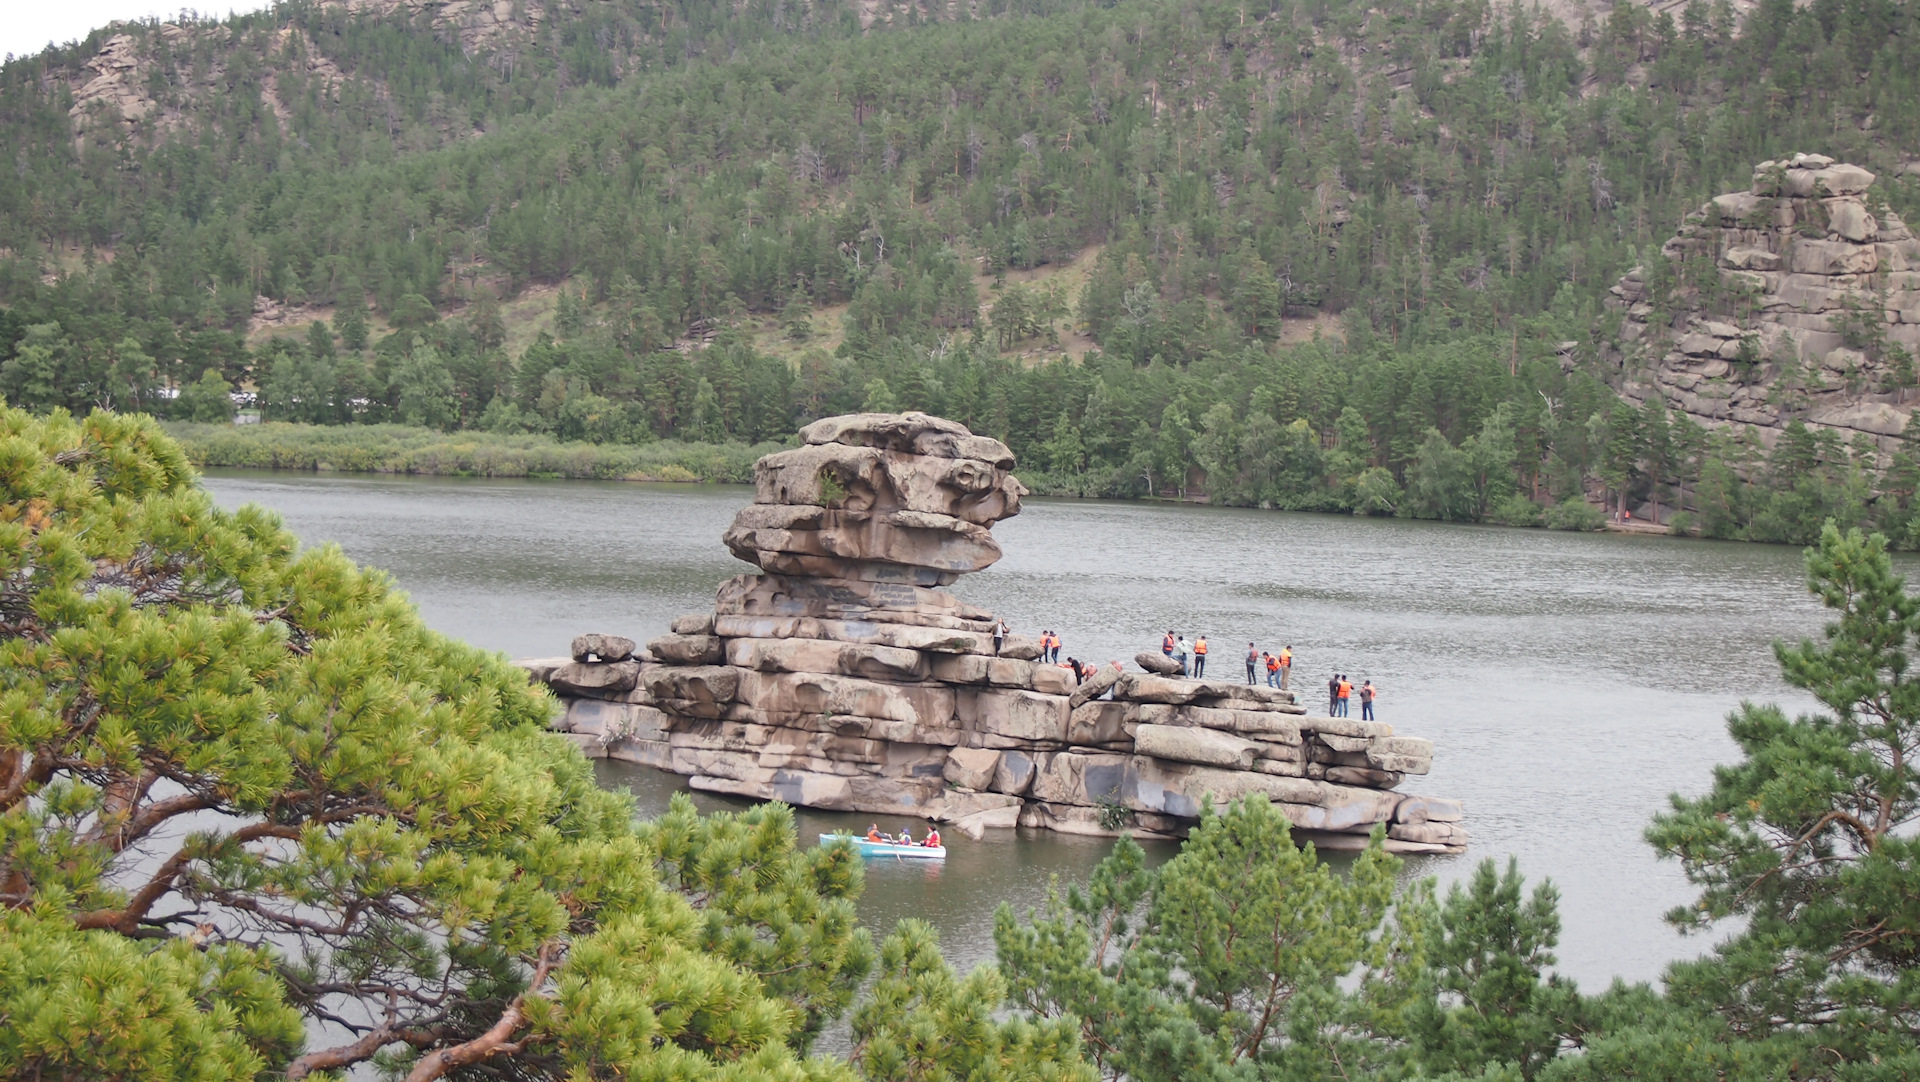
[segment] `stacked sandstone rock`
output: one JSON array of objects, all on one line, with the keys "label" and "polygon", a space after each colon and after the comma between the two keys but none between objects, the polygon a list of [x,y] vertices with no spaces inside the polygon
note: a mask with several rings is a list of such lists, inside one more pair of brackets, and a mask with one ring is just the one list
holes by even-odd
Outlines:
[{"label": "stacked sandstone rock", "polygon": [[[1899,351],[1920,358],[1920,242],[1874,192],[1875,174],[1822,155],[1799,154],[1788,160],[1761,162],[1747,191],[1722,194],[1703,206],[1661,250],[1680,276],[1703,259],[1724,290],[1712,313],[1697,292],[1652,297],[1645,268],[1633,269],[1612,288],[1611,306],[1625,314],[1616,341],[1625,397],[1637,404],[1654,397],[1708,425],[1748,424],[1767,431],[1796,420],[1875,438],[1890,452],[1912,409],[1900,390]],[[1794,393],[1780,393],[1783,378]]]},{"label": "stacked sandstone rock", "polygon": [[[756,465],[756,501],[739,513],[723,540],[736,555],[763,569],[721,584],[714,612],[682,617],[642,651],[630,640],[596,634],[575,639],[572,657],[522,663],[567,705],[561,725],[590,751],[689,775],[693,788],[818,808],[926,817],[977,834],[982,827],[1026,825],[1080,833],[1182,834],[1206,802],[1264,793],[1311,839],[1325,847],[1359,847],[1375,824],[1387,824],[1391,848],[1405,852],[1460,852],[1467,839],[1458,802],[1396,793],[1403,776],[1427,772],[1433,746],[1377,722],[1307,717],[1289,693],[1263,687],[1106,668],[1079,684],[1065,668],[1036,662],[1038,647],[1015,635],[995,655],[992,616],[937,588],[999,559],[990,524],[1017,513],[1023,492],[1006,445],[944,420],[910,412],[825,419],[802,430],[803,447],[765,457]],[[1165,667],[1166,659],[1153,653],[1136,659],[1144,669]]]}]

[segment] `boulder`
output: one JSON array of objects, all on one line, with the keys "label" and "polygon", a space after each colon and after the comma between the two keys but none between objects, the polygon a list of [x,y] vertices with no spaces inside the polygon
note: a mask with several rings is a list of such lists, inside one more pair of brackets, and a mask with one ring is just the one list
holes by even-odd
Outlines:
[{"label": "boulder", "polygon": [[1074,688],[1069,697],[1069,707],[1075,709],[1092,700],[1098,699],[1117,684],[1121,675],[1121,671],[1111,666],[1098,666],[1092,674],[1086,677]]},{"label": "boulder", "polygon": [[1325,772],[1325,779],[1330,782],[1380,789],[1392,789],[1401,783],[1404,775],[1400,773],[1360,767],[1344,766],[1329,766]]},{"label": "boulder", "polygon": [[1190,763],[1250,769],[1261,748],[1256,742],[1208,729],[1174,726],[1140,725],[1134,734],[1136,754]]},{"label": "boulder", "polygon": [[558,667],[549,674],[546,682],[558,693],[601,697],[633,690],[641,672],[641,665],[633,660],[607,663],[585,663],[574,661]]},{"label": "boulder", "polygon": [[1874,247],[1853,244],[1842,240],[1821,240],[1797,238],[1787,253],[1787,268],[1794,273],[1822,275],[1868,274],[1878,270],[1878,258]]},{"label": "boulder", "polygon": [[1820,188],[1835,196],[1856,195],[1866,192],[1876,180],[1876,174],[1858,166],[1845,163],[1830,163],[1813,173],[1813,178]]},{"label": "boulder", "polygon": [[1369,763],[1375,769],[1399,773],[1426,774],[1430,769],[1433,752],[1433,742],[1424,738],[1400,736],[1376,738],[1368,742],[1364,752]]},{"label": "boulder", "polygon": [[1134,657],[1135,663],[1146,672],[1162,676],[1177,676],[1181,674],[1181,665],[1176,659],[1156,652],[1141,652]]},{"label": "boulder", "polygon": [[803,443],[812,445],[834,443],[878,448],[944,458],[971,458],[1001,469],[1013,469],[1014,457],[1005,444],[991,438],[975,436],[962,424],[920,413],[909,412],[902,414],[863,413],[823,419],[803,427],[799,432]]},{"label": "boulder", "polygon": [[965,789],[980,790],[988,789],[995,776],[1002,756],[1001,751],[956,747],[948,751],[943,773],[945,780]]},{"label": "boulder", "polygon": [[616,662],[625,661],[633,657],[636,646],[635,640],[620,636],[598,633],[577,635],[571,642],[571,659],[578,662],[600,661],[605,662]]},{"label": "boulder", "polygon": [[[805,617],[886,621],[985,632],[990,630],[991,615],[945,592],[904,583],[840,578],[820,578],[759,574],[739,575],[722,584],[716,595],[715,615]],[[708,615],[705,631],[711,631],[714,615]]]},{"label": "boulder", "polygon": [[989,463],[969,458],[947,458],[830,443],[806,446],[764,457],[754,466],[757,504],[814,505],[854,512],[908,510],[955,517],[984,526],[1019,513],[1019,499],[1026,491],[1013,475]]},{"label": "boulder", "polygon": [[[985,527],[951,516],[907,510],[861,512],[836,510],[823,507],[755,504],[740,511],[722,539],[738,558],[775,573],[800,575],[819,574],[847,578],[873,578],[876,574],[896,582],[930,577],[936,580],[985,569],[1000,558],[1001,550]],[[886,572],[870,566],[876,564],[896,569]],[[922,585],[942,585],[941,580]]]},{"label": "boulder", "polygon": [[999,654],[1000,657],[1032,662],[1040,658],[1040,649],[1037,643],[1027,637],[1018,635],[1008,635],[1003,641]]},{"label": "boulder", "polygon": [[1399,840],[1465,847],[1469,834],[1465,828],[1453,822],[1430,821],[1416,824],[1396,823],[1388,827],[1388,837]]},{"label": "boulder", "polygon": [[1113,688],[1113,695],[1116,700],[1180,705],[1190,703],[1199,696],[1202,685],[1198,682],[1180,678],[1131,673],[1124,673]]},{"label": "boulder", "polygon": [[659,661],[670,664],[691,665],[706,665],[719,663],[724,659],[721,640],[710,634],[670,634],[650,640],[647,650]]},{"label": "boulder", "polygon": [[761,617],[721,615],[715,618],[716,633],[725,638],[783,638],[815,639],[888,646],[937,654],[992,654],[992,638],[986,633],[890,623],[798,617]]},{"label": "boulder", "polygon": [[1855,243],[1866,242],[1876,235],[1879,227],[1877,222],[1857,198],[1846,197],[1825,200],[1828,213],[1828,227],[1830,232]]},{"label": "boulder", "polygon": [[640,677],[649,692],[660,700],[683,700],[697,703],[722,704],[733,702],[738,692],[742,670],[726,666],[697,666],[691,667],[651,665],[641,670]]},{"label": "boulder", "polygon": [[960,727],[970,732],[990,734],[1026,741],[1061,743],[1066,741],[1070,714],[1065,697],[1012,689],[968,686],[954,689],[954,715]]},{"label": "boulder", "polygon": [[1394,821],[1400,823],[1457,822],[1464,819],[1464,806],[1459,800],[1413,795],[1405,795],[1400,798],[1394,813]]},{"label": "boulder", "polygon": [[728,664],[750,670],[837,674],[891,682],[921,682],[932,674],[933,666],[926,654],[914,650],[878,645],[810,639],[757,639],[739,638],[725,641],[725,658]]},{"label": "boulder", "polygon": [[620,738],[604,744],[604,757],[648,766],[663,770],[672,770],[671,747],[664,741],[645,740],[630,738]]},{"label": "boulder", "polygon": [[708,611],[707,613],[684,614],[675,618],[669,628],[673,633],[683,635],[712,635],[714,614]]},{"label": "boulder", "polygon": [[1117,743],[1129,739],[1127,729],[1130,713],[1128,704],[1110,701],[1089,701],[1070,709],[1067,743],[1082,746],[1102,746]]},{"label": "boulder", "polygon": [[1037,773],[1036,759],[1024,752],[1016,749],[1008,749],[999,753],[994,773],[988,786],[992,791],[1013,796],[1024,796],[1030,789]]},{"label": "boulder", "polygon": [[736,701],[752,710],[791,715],[850,715],[904,722],[912,725],[949,726],[955,713],[955,690],[935,684],[902,685],[829,674],[774,672],[728,669],[737,674]]}]

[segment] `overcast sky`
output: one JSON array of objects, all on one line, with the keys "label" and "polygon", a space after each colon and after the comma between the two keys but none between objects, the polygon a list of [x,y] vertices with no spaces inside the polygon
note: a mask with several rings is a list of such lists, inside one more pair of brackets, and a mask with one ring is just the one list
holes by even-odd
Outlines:
[{"label": "overcast sky", "polygon": [[[26,56],[39,52],[50,42],[64,43],[85,37],[93,29],[112,21],[138,19],[156,15],[170,19],[180,8],[179,2],[166,3],[159,0],[0,0],[0,55]],[[196,10],[225,17],[231,10],[252,10],[268,6],[260,0],[215,0]]]}]

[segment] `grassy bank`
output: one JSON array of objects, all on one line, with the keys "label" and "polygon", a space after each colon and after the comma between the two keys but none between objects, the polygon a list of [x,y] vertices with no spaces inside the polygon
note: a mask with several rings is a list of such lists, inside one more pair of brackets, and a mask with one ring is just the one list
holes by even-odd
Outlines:
[{"label": "grassy bank", "polygon": [[779,444],[700,444],[665,441],[634,445],[563,442],[539,435],[503,435],[472,431],[450,433],[403,425],[325,426],[286,423],[242,425],[169,422],[165,426],[198,466],[487,477],[543,477],[650,481],[750,483],[754,460],[783,446]]}]

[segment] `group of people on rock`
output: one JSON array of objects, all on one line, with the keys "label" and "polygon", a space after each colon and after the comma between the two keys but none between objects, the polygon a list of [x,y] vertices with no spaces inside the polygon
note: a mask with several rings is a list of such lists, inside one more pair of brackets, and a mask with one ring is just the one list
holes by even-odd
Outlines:
[{"label": "group of people on rock", "polygon": [[1283,647],[1278,654],[1258,650],[1255,643],[1249,641],[1246,661],[1248,685],[1259,683],[1259,674],[1264,673],[1266,685],[1281,690],[1289,690],[1292,663],[1292,652],[1290,644]]},{"label": "group of people on rock", "polygon": [[1178,662],[1180,666],[1180,675],[1200,679],[1204,676],[1209,647],[1206,637],[1202,634],[1190,646],[1183,635],[1178,635],[1170,628],[1163,637],[1162,653]]},{"label": "group of people on rock", "polygon": [[875,823],[870,825],[865,840],[871,843],[937,848],[941,847],[941,840],[937,828],[930,825],[928,835],[921,841],[917,842],[913,840],[910,827],[904,828],[898,837],[883,834]]},{"label": "group of people on rock", "polygon": [[1354,697],[1356,689],[1361,703],[1363,720],[1374,720],[1374,705],[1378,698],[1378,690],[1368,678],[1357,689],[1346,674],[1335,674],[1329,681],[1329,717],[1349,717],[1350,700]]}]

